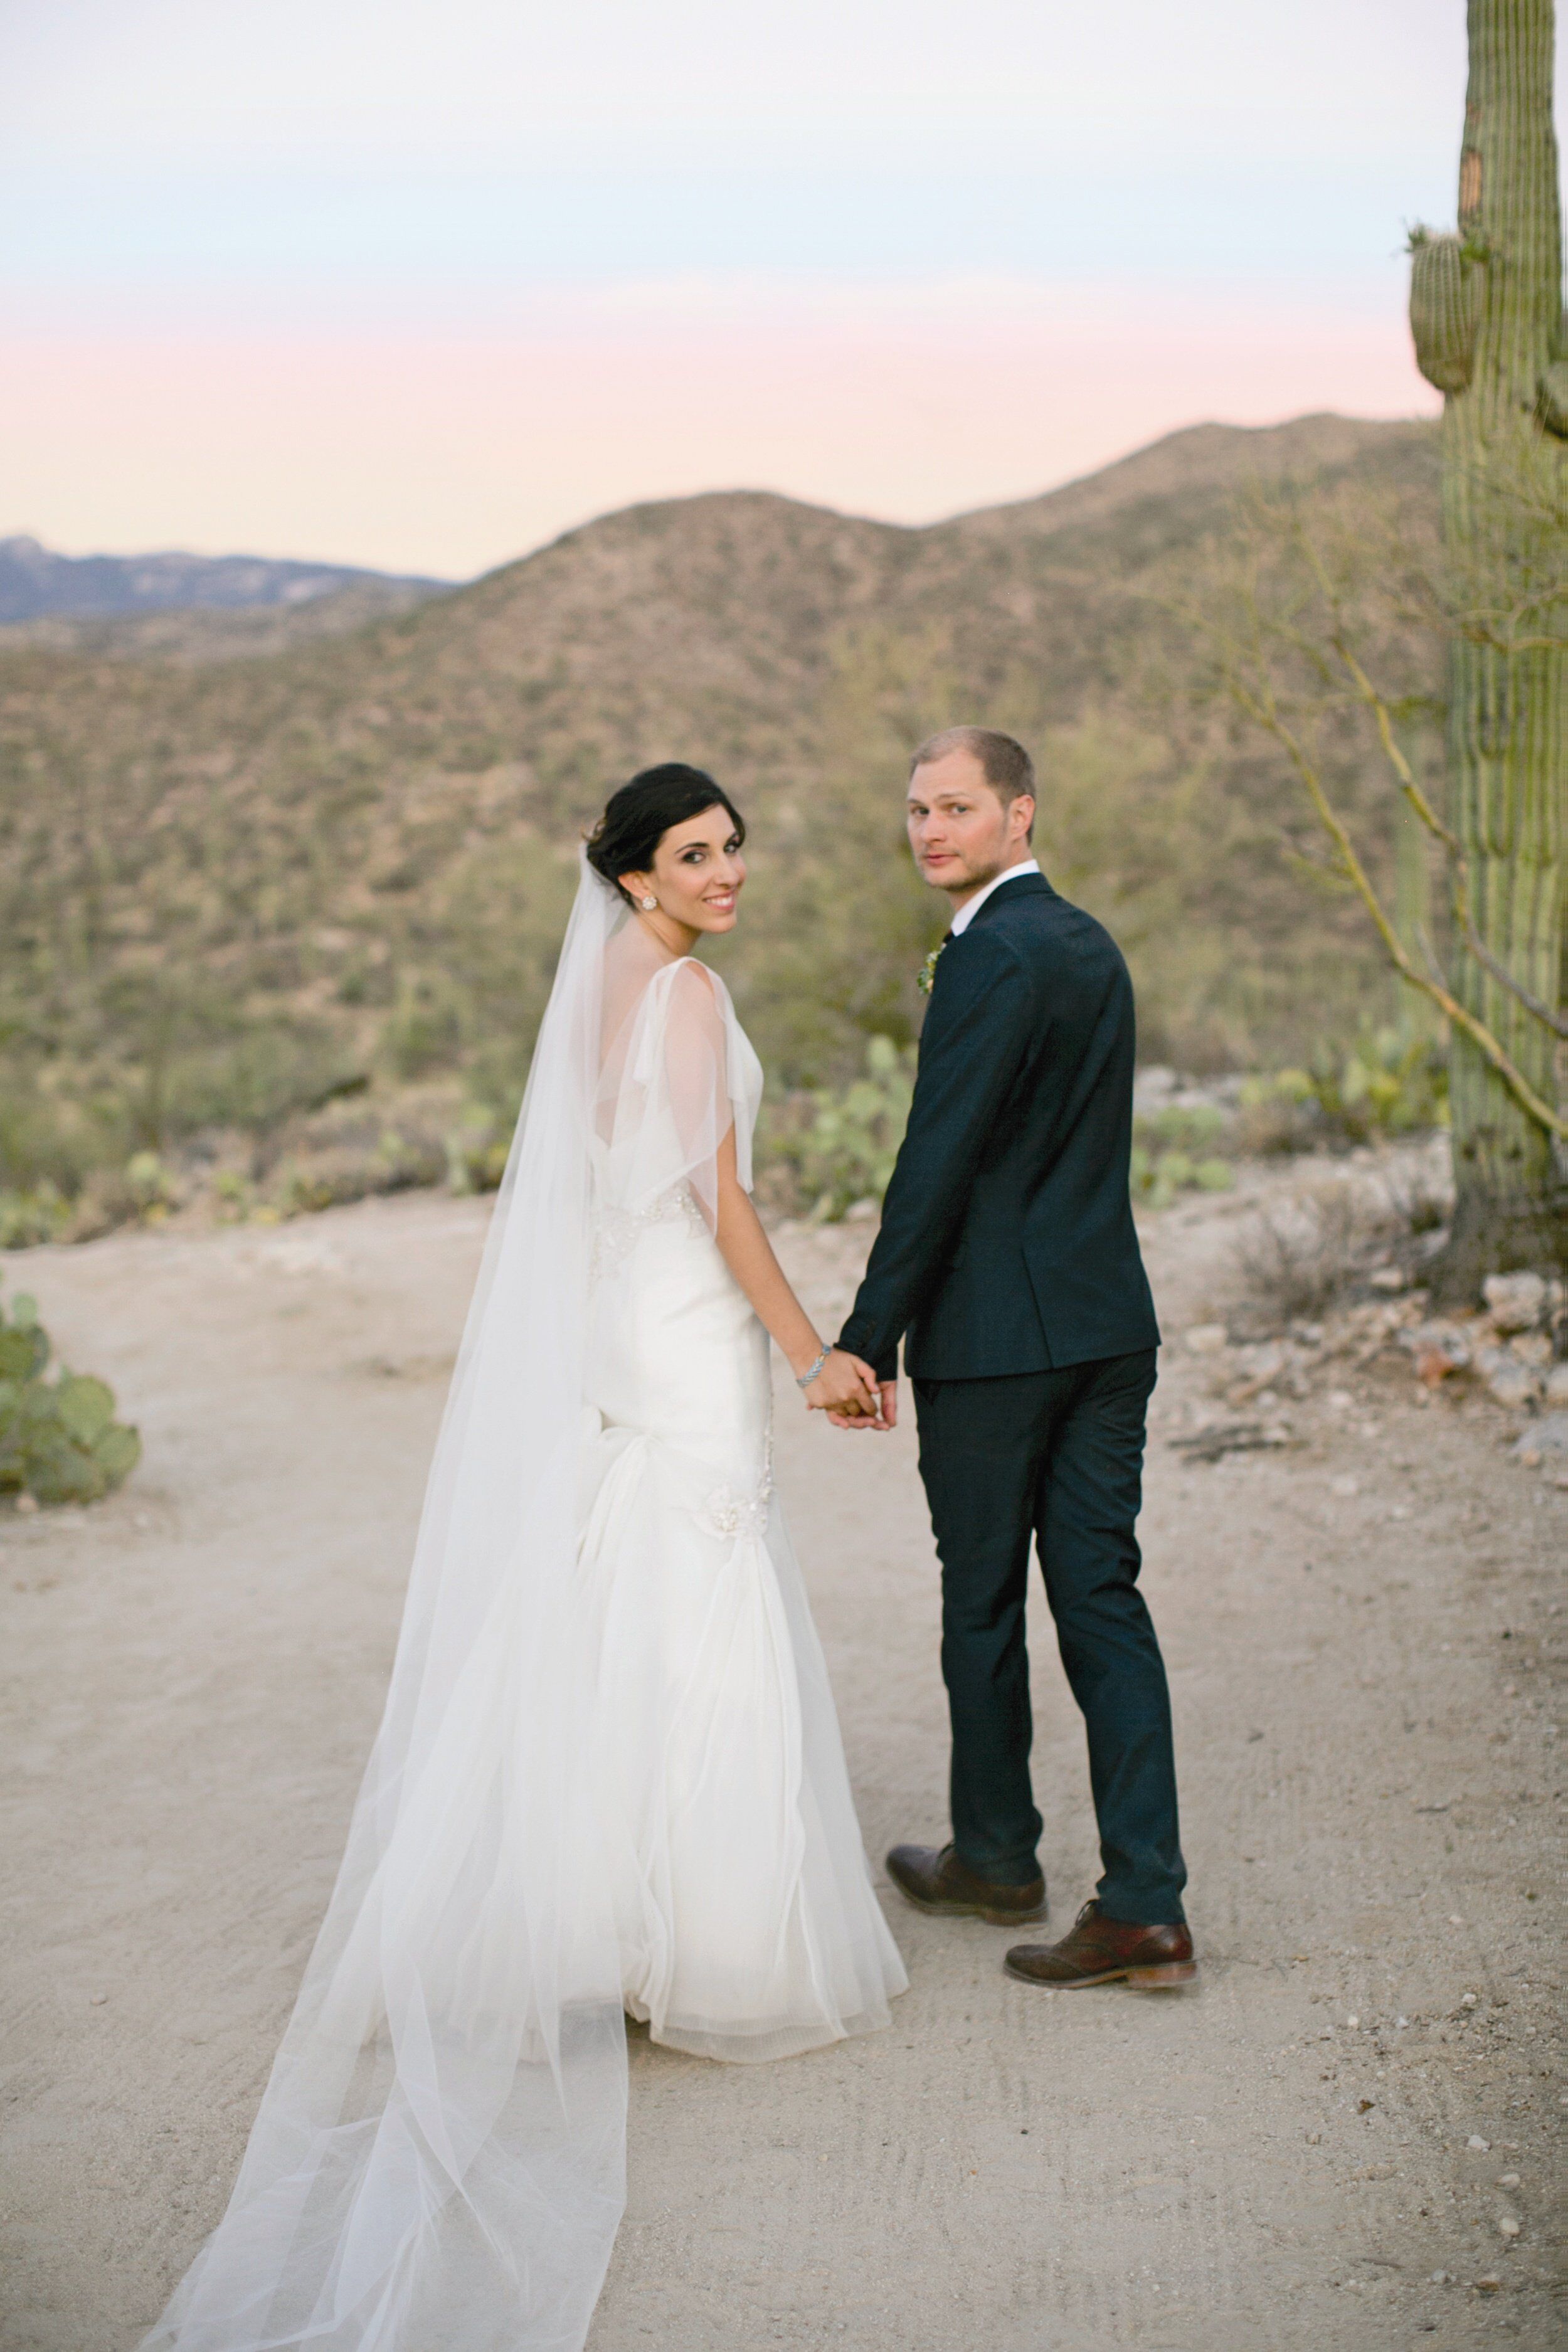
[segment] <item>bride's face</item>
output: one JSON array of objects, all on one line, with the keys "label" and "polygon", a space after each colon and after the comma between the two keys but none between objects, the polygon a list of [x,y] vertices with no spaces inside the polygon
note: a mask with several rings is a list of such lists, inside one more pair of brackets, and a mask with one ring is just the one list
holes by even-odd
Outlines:
[{"label": "bride's face", "polygon": [[724,934],[735,926],[739,894],[747,874],[739,837],[728,812],[720,804],[668,830],[658,845],[650,876],[622,877],[636,900],[651,891],[662,914],[693,932]]}]

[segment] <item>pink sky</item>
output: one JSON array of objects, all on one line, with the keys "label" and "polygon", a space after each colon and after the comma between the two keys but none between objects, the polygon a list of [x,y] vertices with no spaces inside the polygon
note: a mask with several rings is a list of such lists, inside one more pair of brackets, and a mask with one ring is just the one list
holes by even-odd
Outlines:
[{"label": "pink sky", "polygon": [[1264,424],[1320,408],[1385,416],[1433,412],[1398,311],[1215,289],[1203,295],[994,278],[885,289],[689,281],[534,294],[524,325],[413,333],[293,327],[258,332],[38,332],[12,341],[0,401],[0,445],[27,452],[20,507],[2,527],[32,528],[64,548],[237,548],[463,576],[500,562],[597,513],[631,500],[744,484],[908,522],[1036,493],[1193,421]]}]

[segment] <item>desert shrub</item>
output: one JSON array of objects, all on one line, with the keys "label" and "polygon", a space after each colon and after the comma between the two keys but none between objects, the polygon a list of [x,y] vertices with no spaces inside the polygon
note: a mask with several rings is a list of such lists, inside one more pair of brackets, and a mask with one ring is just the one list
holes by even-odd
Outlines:
[{"label": "desert shrub", "polygon": [[99,1084],[97,1071],[64,1054],[5,1052],[5,1014],[0,1011],[0,1189],[26,1195],[49,1188],[68,1200],[74,1198],[89,1171],[104,1164],[120,1164],[134,1146],[133,1126],[113,1077]]},{"label": "desert shrub", "polygon": [[885,1193],[906,1126],[914,1081],[915,1050],[884,1036],[873,1036],[865,1049],[865,1075],[842,1087],[813,1089],[795,1098],[763,1132],[763,1155],[787,1172],[799,1201],[820,1221],[837,1221],[853,1203],[867,1198],[879,1202]]},{"label": "desert shrub", "polygon": [[1436,1244],[1435,1238],[1445,1234],[1452,1215],[1454,1202],[1453,1163],[1446,1141],[1420,1155],[1390,1156],[1377,1170],[1377,1186],[1385,1206],[1385,1220],[1398,1257],[1414,1265],[1431,1255]]},{"label": "desert shrub", "polygon": [[1365,1029],[1351,1047],[1321,1043],[1305,1068],[1289,1068],[1246,1081],[1240,1095],[1237,1131],[1244,1149],[1265,1153],[1346,1146],[1431,1129],[1447,1123],[1447,1060],[1438,1047],[1427,1040],[1405,1041],[1394,1028]]},{"label": "desert shrub", "polygon": [[1223,1157],[1230,1139],[1231,1123],[1224,1110],[1209,1103],[1186,1105],[1168,1104],[1151,1111],[1137,1113],[1134,1121],[1134,1139],[1152,1150],[1180,1150],[1195,1157]]},{"label": "desert shrub", "polygon": [[1152,1208],[1164,1208],[1184,1190],[1225,1191],[1235,1183],[1234,1169],[1225,1153],[1230,1140],[1231,1122],[1217,1106],[1166,1106],[1136,1117],[1130,1181],[1134,1199]]},{"label": "desert shrub", "polygon": [[383,1050],[395,1076],[404,1080],[415,1079],[455,1063],[461,1041],[461,1011],[454,991],[442,981],[423,977],[406,982],[383,1029]]},{"label": "desert shrub", "polygon": [[1229,1190],[1235,1182],[1235,1171],[1229,1160],[1214,1155],[1198,1160],[1181,1150],[1152,1150],[1136,1142],[1132,1150],[1130,1180],[1133,1198],[1152,1209],[1166,1207],[1184,1190],[1218,1191]]},{"label": "desert shrub", "polygon": [[1445,1213],[1440,1188],[1415,1171],[1394,1171],[1367,1183],[1328,1180],[1273,1204],[1249,1222],[1237,1240],[1236,1257],[1247,1303],[1272,1325],[1298,1318],[1315,1318],[1358,1290],[1377,1288],[1389,1273],[1415,1276],[1430,1252],[1435,1219]]},{"label": "desert shrub", "polygon": [[239,1170],[229,1167],[217,1170],[212,1177],[212,1195],[216,1214],[221,1223],[242,1223],[247,1222],[258,1202],[255,1184]]},{"label": "desert shrub", "polygon": [[0,1249],[19,1249],[41,1244],[60,1236],[71,1216],[71,1204],[55,1184],[47,1179],[28,1190],[0,1192]]},{"label": "desert shrub", "polygon": [[273,1169],[264,1188],[264,1203],[286,1217],[312,1213],[372,1196],[437,1185],[449,1173],[445,1135],[423,1106],[408,1105],[387,1110],[367,1106],[350,1114],[303,1123]]},{"label": "desert shrub", "polygon": [[1427,1039],[1403,1042],[1396,1029],[1364,1030],[1349,1051],[1324,1047],[1315,1053],[1307,1074],[1329,1132],[1354,1142],[1429,1129],[1447,1122],[1447,1056]]},{"label": "desert shrub", "polygon": [[125,1226],[135,1224],[156,1225],[184,1202],[186,1189],[175,1171],[151,1150],[134,1153],[121,1165],[95,1170],[85,1181],[63,1226],[61,1237],[70,1243],[91,1240]]},{"label": "desert shrub", "polygon": [[1362,1273],[1374,1236],[1364,1207],[1348,1184],[1328,1183],[1302,1192],[1261,1213],[1238,1239],[1237,1256],[1249,1298],[1284,1319],[1321,1316],[1353,1284]]},{"label": "desert shrub", "polygon": [[1273,1074],[1256,1076],[1244,1080],[1238,1099],[1236,1130],[1239,1148],[1249,1154],[1267,1157],[1293,1155],[1318,1148],[1325,1141],[1321,1107],[1307,1072],[1289,1069]]},{"label": "desert shrub", "polygon": [[0,1301],[0,1494],[28,1496],[42,1505],[96,1501],[124,1480],[141,1457],[140,1438],[135,1429],[116,1422],[114,1394],[102,1381],[61,1368],[53,1381],[45,1378],[52,1351],[30,1296],[17,1294],[8,1314]]},{"label": "desert shrub", "polygon": [[123,1171],[124,1188],[137,1215],[147,1222],[158,1223],[170,1210],[179,1205],[182,1191],[174,1173],[154,1151],[146,1150],[132,1155]]},{"label": "desert shrub", "polygon": [[491,1192],[499,1187],[505,1167],[515,1119],[477,1100],[465,1106],[457,1123],[446,1135],[447,1181],[451,1190],[458,1194]]}]

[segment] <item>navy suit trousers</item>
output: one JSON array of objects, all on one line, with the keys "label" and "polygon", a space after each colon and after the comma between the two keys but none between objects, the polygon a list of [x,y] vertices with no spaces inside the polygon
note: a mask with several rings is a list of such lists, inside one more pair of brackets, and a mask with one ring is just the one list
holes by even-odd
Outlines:
[{"label": "navy suit trousers", "polygon": [[1180,1922],[1185,1872],[1180,1850],[1171,1715],[1165,1673],[1152,1622],[1136,1580],[1142,1560],[1136,1537],[1148,1401],[1156,1379],[1154,1349],[1062,1369],[985,1379],[914,1380],[921,1461],[943,1577],[942,1668],[952,1717],[952,1816],[956,1851],[968,1866],[997,1883],[1023,1884],[1035,1874],[1041,1819],[1033,1801],[1029,1765],[1032,1727],[1025,1622],[1029,1550],[1037,1543],[1064,1668],[1085,1722],[1104,1874],[1098,1891],[1108,1916],[1142,1925]]}]

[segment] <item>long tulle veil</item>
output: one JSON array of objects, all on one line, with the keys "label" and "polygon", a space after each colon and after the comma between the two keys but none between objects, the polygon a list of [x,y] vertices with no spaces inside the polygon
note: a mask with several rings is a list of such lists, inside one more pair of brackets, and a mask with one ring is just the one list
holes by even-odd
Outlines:
[{"label": "long tulle veil", "polygon": [[590,1244],[590,1167],[605,950],[625,908],[585,863],[493,1220],[428,1485],[384,1717],[359,1795],[338,1880],[257,2118],[231,2202],[142,2352],[577,2352],[584,2337],[625,2200],[626,2049],[615,1924],[596,1871],[584,1748],[592,1726],[593,1658],[573,1579]]}]

